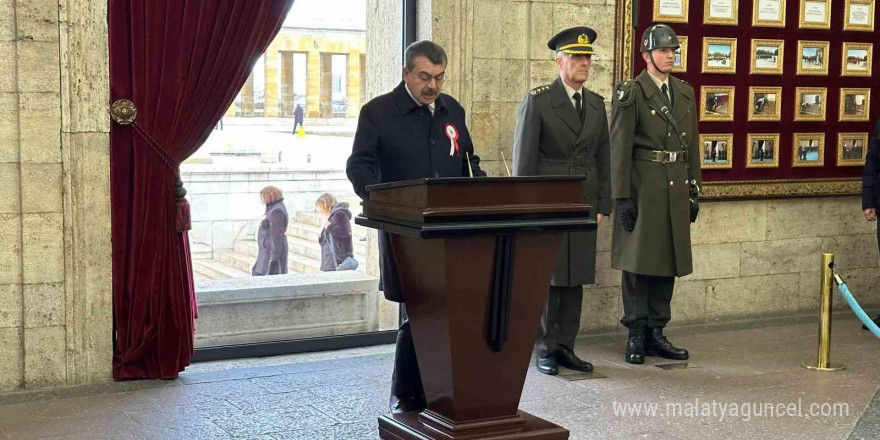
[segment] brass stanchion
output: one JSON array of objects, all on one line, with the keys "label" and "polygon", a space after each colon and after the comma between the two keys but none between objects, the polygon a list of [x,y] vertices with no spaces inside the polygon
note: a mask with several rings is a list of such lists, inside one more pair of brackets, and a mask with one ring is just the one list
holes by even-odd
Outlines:
[{"label": "brass stanchion", "polygon": [[821,258],[820,297],[819,331],[818,338],[818,352],[816,362],[804,362],[800,365],[807,369],[818,371],[837,371],[845,369],[844,363],[830,361],[831,327],[832,289],[832,267],[834,259],[834,255],[829,253],[822,253]]}]

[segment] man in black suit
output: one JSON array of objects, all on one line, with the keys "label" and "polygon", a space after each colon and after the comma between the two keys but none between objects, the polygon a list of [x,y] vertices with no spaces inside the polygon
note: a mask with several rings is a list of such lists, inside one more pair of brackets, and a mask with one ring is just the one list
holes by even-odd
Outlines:
[{"label": "man in black suit", "polygon": [[[455,99],[441,92],[448,57],[442,47],[430,41],[415,42],[406,49],[402,82],[392,91],[368,102],[361,110],[351,155],[347,162],[347,175],[358,195],[364,200],[370,199],[365,186],[374,184],[428,177],[467,177],[471,169],[474,176],[486,176],[480,167],[465,121],[465,110]],[[401,324],[398,332],[390,404],[392,412],[419,411],[427,407],[409,324],[405,311],[405,292],[402,291],[388,233],[379,230],[378,237],[381,277],[380,286],[387,300],[401,303]]]}]

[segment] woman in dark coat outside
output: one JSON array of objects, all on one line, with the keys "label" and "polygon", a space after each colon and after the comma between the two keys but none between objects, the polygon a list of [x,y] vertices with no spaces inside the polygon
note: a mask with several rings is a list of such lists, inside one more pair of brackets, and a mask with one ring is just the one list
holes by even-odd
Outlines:
[{"label": "woman in dark coat outside", "polygon": [[[877,209],[880,202],[880,117],[875,124],[874,132],[870,139],[865,164],[863,168],[862,203],[863,210],[866,220],[871,221],[877,221]],[[880,315],[873,321],[880,326]],[[880,227],[877,228],[878,242],[880,242]]]},{"label": "woman in dark coat outside", "polygon": [[286,274],[288,270],[288,246],[286,232],[288,225],[288,215],[286,207],[283,202],[283,193],[278,187],[268,186],[261,190],[260,194],[262,202],[266,205],[266,210],[258,232],[258,253],[257,260],[252,269],[252,275],[256,276],[282,274]]},{"label": "woman in dark coat outside", "polygon": [[318,199],[315,205],[317,211],[327,218],[318,240],[322,250],[321,264],[320,271],[355,270],[359,264],[353,257],[353,251],[351,221],[352,215],[349,209],[349,204],[344,202],[338,203],[334,196],[328,193],[324,193]]}]

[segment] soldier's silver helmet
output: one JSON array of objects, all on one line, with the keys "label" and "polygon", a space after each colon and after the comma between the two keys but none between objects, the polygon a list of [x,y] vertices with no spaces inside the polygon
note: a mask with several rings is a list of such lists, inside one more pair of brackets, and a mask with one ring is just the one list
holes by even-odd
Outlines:
[{"label": "soldier's silver helmet", "polygon": [[678,38],[674,30],[669,26],[665,24],[652,24],[644,31],[641,43],[641,52],[645,52],[663,48],[679,49],[680,45]]}]

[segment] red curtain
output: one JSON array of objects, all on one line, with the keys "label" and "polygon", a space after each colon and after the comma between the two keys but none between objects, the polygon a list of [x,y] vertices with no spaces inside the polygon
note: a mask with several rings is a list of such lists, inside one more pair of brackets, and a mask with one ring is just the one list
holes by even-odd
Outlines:
[{"label": "red curtain", "polygon": [[197,315],[188,242],[189,210],[179,178],[179,164],[199,148],[232,102],[249,75],[252,67],[278,32],[294,0],[109,0],[110,74],[111,102],[121,99],[132,100],[138,113],[132,125],[111,124],[111,185],[114,323],[115,329],[113,367],[114,379],[174,378],[188,365],[193,351],[194,320]]}]

